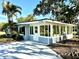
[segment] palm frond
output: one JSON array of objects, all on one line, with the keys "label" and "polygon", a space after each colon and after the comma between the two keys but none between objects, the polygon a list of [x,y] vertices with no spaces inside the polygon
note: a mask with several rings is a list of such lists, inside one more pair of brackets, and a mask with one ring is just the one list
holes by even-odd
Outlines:
[{"label": "palm frond", "polygon": [[10,24],[9,20],[10,22],[10,18],[11,20],[13,16],[17,16],[17,13],[21,14],[21,12],[22,8],[13,4],[9,3],[11,2],[5,2],[7,3],[2,3],[3,11],[2,9],[2,14],[7,15],[7,17],[9,21],[8,21]]},{"label": "palm frond", "polygon": [[21,11],[16,9],[17,10],[14,10],[13,14],[16,13],[22,14],[21,13]]}]

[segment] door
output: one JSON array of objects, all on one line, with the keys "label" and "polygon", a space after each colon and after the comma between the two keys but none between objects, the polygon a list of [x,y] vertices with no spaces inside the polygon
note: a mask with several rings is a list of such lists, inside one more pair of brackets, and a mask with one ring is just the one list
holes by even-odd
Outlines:
[{"label": "door", "polygon": [[34,29],[34,41],[38,41],[38,26],[35,26]]}]

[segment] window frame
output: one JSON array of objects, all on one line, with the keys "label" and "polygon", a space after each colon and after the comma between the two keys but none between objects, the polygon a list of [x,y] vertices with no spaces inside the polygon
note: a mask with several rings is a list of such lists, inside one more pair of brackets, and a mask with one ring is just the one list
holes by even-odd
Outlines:
[{"label": "window frame", "polygon": [[59,34],[59,25],[53,25],[52,27],[53,31],[53,35],[55,35]]},{"label": "window frame", "polygon": [[44,33],[41,32],[45,32],[44,29],[44,25],[40,25],[40,36],[44,36]]},{"label": "window frame", "polygon": [[[50,29],[50,25],[40,25],[40,36],[50,36],[50,30],[52,30]],[[42,30],[44,30],[42,31]],[[42,32],[42,33],[41,32]]]},{"label": "window frame", "polygon": [[24,34],[25,36],[25,26],[21,26],[23,27],[20,27],[20,31],[19,32],[20,34]]},{"label": "window frame", "polygon": [[34,33],[34,27],[32,26],[30,26],[30,35],[33,35]]},{"label": "window frame", "polygon": [[65,28],[66,29],[65,25],[61,26],[61,35],[62,35],[66,32]]},{"label": "window frame", "polygon": [[37,33],[38,33],[38,26],[35,26],[34,28],[34,32]]}]

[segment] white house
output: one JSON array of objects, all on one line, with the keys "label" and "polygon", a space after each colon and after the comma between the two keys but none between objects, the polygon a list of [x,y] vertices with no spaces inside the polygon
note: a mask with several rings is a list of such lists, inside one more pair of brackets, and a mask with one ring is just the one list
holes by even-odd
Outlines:
[{"label": "white house", "polygon": [[39,21],[28,22],[20,23],[18,25],[18,29],[21,33],[23,36],[25,40],[31,40],[41,42],[49,45],[50,44],[58,42],[65,39],[69,39],[73,38],[73,27],[77,26],[73,24],[69,24],[56,21],[48,20],[39,20],[41,21],[37,20]]}]

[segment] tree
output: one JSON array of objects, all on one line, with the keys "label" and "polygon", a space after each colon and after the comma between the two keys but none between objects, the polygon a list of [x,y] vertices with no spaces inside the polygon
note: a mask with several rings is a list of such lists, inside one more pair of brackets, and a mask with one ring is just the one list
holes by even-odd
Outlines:
[{"label": "tree", "polygon": [[8,23],[4,23],[2,27],[2,30],[5,30],[7,27],[8,26],[10,25]]},{"label": "tree", "polygon": [[34,15],[31,14],[26,17],[21,17],[16,20],[20,23],[21,22],[28,22],[32,21],[36,19]]},{"label": "tree", "polygon": [[18,23],[25,22],[25,17],[19,17],[21,18],[17,18]]},{"label": "tree", "polygon": [[34,10],[34,14],[37,15],[41,15],[39,14],[45,15],[50,13],[56,17],[55,19],[61,21],[67,22],[68,23],[72,23],[72,21],[79,13],[79,3],[78,5],[79,0],[77,3],[77,0],[69,0],[69,2],[70,3],[66,4],[68,0],[44,0],[40,1],[39,5],[38,3],[35,9]]},{"label": "tree", "polygon": [[26,23],[27,22],[34,21],[35,20],[35,16],[31,14],[29,15],[26,17],[25,18]]},{"label": "tree", "polygon": [[3,22],[1,23],[0,24],[0,31],[3,31],[3,25],[6,23]]},{"label": "tree", "polygon": [[12,20],[13,16],[18,16],[16,14],[17,12],[21,14],[21,7],[14,5],[9,2],[4,2],[3,0],[2,7],[3,7],[2,14],[6,15],[8,19],[9,24],[11,24],[12,21],[13,23],[13,18]]},{"label": "tree", "polygon": [[3,1],[2,3],[3,11],[2,9],[2,14],[6,15],[8,20],[8,26],[9,24],[8,29],[9,30],[11,31],[9,31],[10,33],[9,32],[11,38],[12,35],[11,33],[15,30],[13,30],[14,25],[13,27],[13,16],[16,16],[17,18],[17,12],[21,14],[21,12],[22,8],[13,4],[12,4],[9,2],[7,2]]}]

